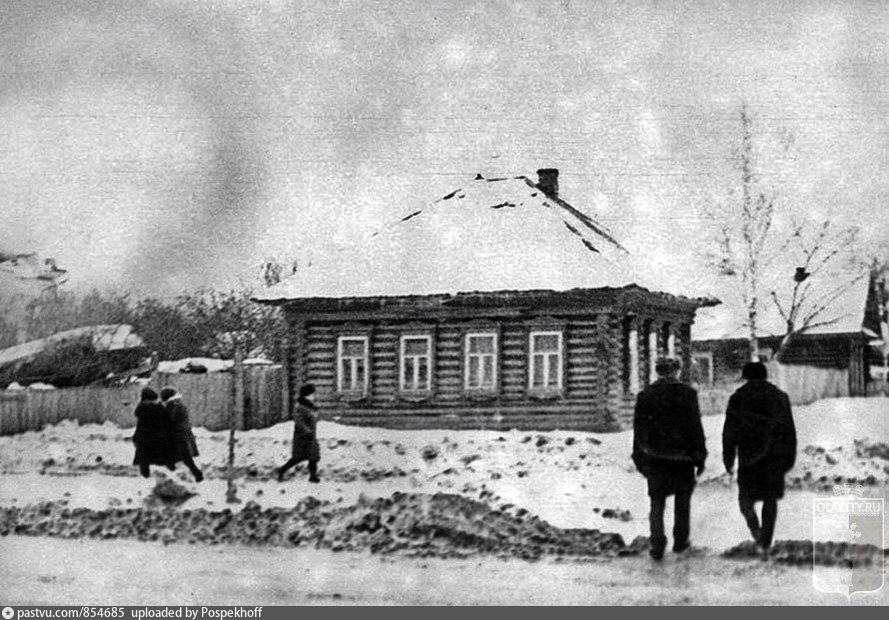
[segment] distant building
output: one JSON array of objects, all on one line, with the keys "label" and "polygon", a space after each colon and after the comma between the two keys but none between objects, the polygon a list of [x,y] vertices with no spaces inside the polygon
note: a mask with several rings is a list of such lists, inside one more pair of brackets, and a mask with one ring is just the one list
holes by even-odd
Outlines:
[{"label": "distant building", "polygon": [[109,373],[134,368],[148,352],[141,337],[127,324],[85,326],[60,332],[50,336],[0,350],[0,389],[14,382],[27,385],[37,382],[44,382],[59,387],[85,385],[103,378]]},{"label": "distant building", "polygon": [[20,328],[16,336],[16,344],[22,344],[28,340],[28,335],[24,330],[22,323],[26,310],[27,304],[43,295],[54,291],[67,280],[67,271],[58,268],[53,259],[39,259],[36,253],[12,253],[0,251],[0,310],[8,322],[19,324]]},{"label": "distant building", "polygon": [[719,302],[655,292],[629,270],[626,250],[599,223],[558,196],[558,170],[541,169],[536,183],[523,176],[485,180],[480,176],[374,234],[350,252],[326,256],[258,295],[255,301],[282,306],[289,326],[289,391],[292,403],[300,383],[313,382],[322,416],[348,423],[402,427],[619,429],[630,425],[635,394],[653,379],[653,359],[669,352],[691,362],[691,325],[696,309]]},{"label": "distant building", "polygon": [[[872,345],[880,332],[879,304],[880,290],[875,274],[837,274],[832,281],[820,283],[825,287],[842,282],[855,282],[843,294],[828,302],[816,321],[818,325],[794,336],[782,358],[781,363],[842,370],[848,374],[847,385],[839,395],[862,396],[867,394],[868,368],[878,360],[878,354]],[[742,366],[750,360],[746,311],[740,303],[725,294],[722,305],[701,311],[693,326],[692,363],[692,382],[703,387],[726,387],[739,382]],[[758,318],[759,356],[764,362],[775,358],[786,329],[786,324],[768,299]]]}]

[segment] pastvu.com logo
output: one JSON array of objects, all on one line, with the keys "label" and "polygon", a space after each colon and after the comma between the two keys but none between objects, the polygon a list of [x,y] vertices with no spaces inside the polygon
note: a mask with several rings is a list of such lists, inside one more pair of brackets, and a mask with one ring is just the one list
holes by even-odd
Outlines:
[{"label": "pastvu.com logo", "polygon": [[10,620],[14,617],[14,612],[13,608],[7,606],[2,609],[2,618],[5,620]]},{"label": "pastvu.com logo", "polygon": [[833,497],[813,498],[813,583],[816,590],[842,594],[850,597],[857,592],[869,592],[881,589],[884,582],[884,498],[864,498],[862,485],[836,485],[833,490]]}]

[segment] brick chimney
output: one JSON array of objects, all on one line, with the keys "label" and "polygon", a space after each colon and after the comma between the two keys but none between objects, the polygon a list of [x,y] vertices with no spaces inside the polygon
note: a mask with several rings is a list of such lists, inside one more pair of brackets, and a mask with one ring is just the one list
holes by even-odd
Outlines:
[{"label": "brick chimney", "polygon": [[559,171],[555,168],[543,168],[538,170],[537,169],[538,179],[537,187],[544,192],[547,196],[554,198],[558,198],[558,179]]}]

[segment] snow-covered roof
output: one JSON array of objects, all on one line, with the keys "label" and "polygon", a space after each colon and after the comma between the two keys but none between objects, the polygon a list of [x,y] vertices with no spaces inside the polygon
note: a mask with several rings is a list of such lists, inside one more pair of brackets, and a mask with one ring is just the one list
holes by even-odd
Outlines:
[{"label": "snow-covered roof", "polygon": [[134,332],[133,327],[127,324],[115,324],[113,325],[98,325],[81,327],[61,332],[45,338],[31,341],[5,349],[0,350],[0,365],[27,360],[36,356],[49,347],[55,346],[86,337],[92,338],[92,345],[96,351],[109,351],[127,349],[144,346],[144,340]]},{"label": "snow-covered roof", "polygon": [[[813,328],[805,330],[806,334],[869,333],[863,325],[870,280],[866,272],[858,273],[835,273],[813,280],[809,302],[803,305],[803,314],[827,303],[825,309],[812,320]],[[723,284],[722,290],[714,293],[724,302],[719,306],[702,308],[697,311],[692,330],[692,340],[744,339],[749,336],[749,325],[746,312],[737,286],[733,286],[735,279]],[[759,307],[757,329],[759,337],[783,336],[786,330],[786,324],[772,299],[763,294]],[[828,294],[844,283],[852,284],[833,300]],[[817,300],[825,295],[829,298],[821,302]]]},{"label": "snow-covered roof", "polygon": [[62,283],[67,277],[67,272],[57,267],[53,259],[40,260],[36,253],[7,253],[0,250],[0,281],[10,281],[14,280],[35,282],[44,286]]},{"label": "snow-covered roof", "polygon": [[438,200],[406,213],[403,217],[347,248],[332,252],[278,284],[259,292],[254,298],[262,302],[306,298],[376,297],[445,294],[482,291],[568,290],[578,288],[622,287],[633,284],[656,290],[641,274],[632,272],[627,251],[595,219],[558,198],[547,195],[525,176],[486,180],[479,176]]},{"label": "snow-covered roof", "polygon": [[[175,360],[159,361],[157,371],[163,373],[177,373],[186,372],[196,367],[203,368],[207,373],[216,372],[224,372],[230,370],[234,365],[234,361],[230,359],[223,359],[203,357],[191,357]],[[244,366],[273,366],[274,362],[264,358],[247,358],[242,361]]]}]

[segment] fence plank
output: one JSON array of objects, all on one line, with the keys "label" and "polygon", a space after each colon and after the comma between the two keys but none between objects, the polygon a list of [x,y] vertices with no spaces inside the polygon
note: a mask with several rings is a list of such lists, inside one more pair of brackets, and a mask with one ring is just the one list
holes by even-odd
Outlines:
[{"label": "fence plank", "polygon": [[[80,423],[101,423],[108,420],[122,427],[135,426],[134,410],[139,398],[141,386],[132,385],[123,387],[82,387],[53,390],[6,393],[0,392],[0,436],[40,429],[67,419],[76,420]],[[154,387],[168,386],[176,387],[189,411],[192,425],[205,427],[210,430],[221,430],[228,427],[228,418],[232,405],[232,377],[231,373],[181,374],[157,373]],[[284,420],[282,391],[284,384],[283,369],[279,366],[258,366],[245,368],[245,413],[238,428],[262,428]]]}]

